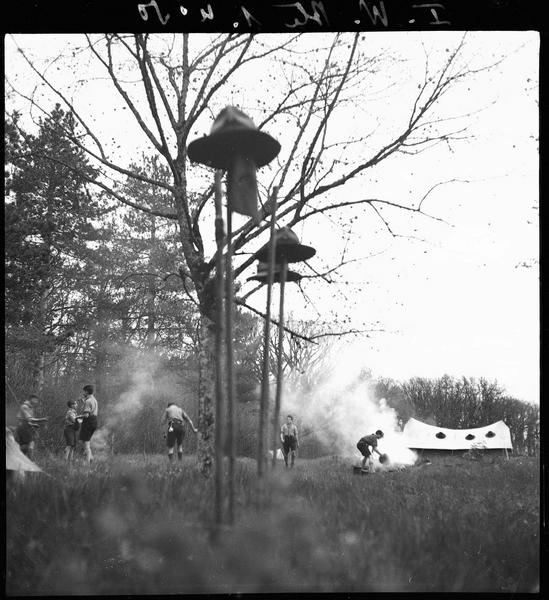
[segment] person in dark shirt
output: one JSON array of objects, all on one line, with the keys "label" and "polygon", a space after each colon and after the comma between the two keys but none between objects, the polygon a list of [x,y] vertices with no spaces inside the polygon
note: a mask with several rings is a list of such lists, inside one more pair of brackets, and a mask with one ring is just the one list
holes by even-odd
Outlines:
[{"label": "person in dark shirt", "polygon": [[37,394],[30,394],[27,400],[22,403],[17,414],[17,421],[16,438],[22,452],[32,460],[36,435],[36,431],[39,425],[47,420],[47,418],[35,418],[34,411],[38,405],[39,401]]},{"label": "person in dark shirt", "polygon": [[367,435],[363,437],[358,441],[357,446],[363,457],[362,460],[362,468],[365,469],[367,461],[369,460],[373,452],[377,453],[381,457],[382,455],[377,448],[378,443],[378,439],[382,439],[384,435],[381,430],[377,430],[374,434]]}]

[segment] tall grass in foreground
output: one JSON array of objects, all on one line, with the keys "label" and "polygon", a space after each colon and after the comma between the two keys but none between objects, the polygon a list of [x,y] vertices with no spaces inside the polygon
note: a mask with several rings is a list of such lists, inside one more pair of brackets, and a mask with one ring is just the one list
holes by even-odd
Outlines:
[{"label": "tall grass in foreground", "polygon": [[211,536],[213,483],[200,475],[191,456],[181,465],[168,465],[164,456],[127,456],[70,471],[58,458],[43,465],[52,478],[38,475],[7,489],[7,593],[14,595],[254,592],[263,591],[487,591],[516,592],[533,591],[538,581],[539,543],[539,463],[532,458],[490,463],[463,461],[415,468],[405,471],[354,477],[348,465],[334,458],[300,462],[292,472],[281,469],[258,486],[254,460],[240,459],[237,468],[237,523],[214,543]]}]

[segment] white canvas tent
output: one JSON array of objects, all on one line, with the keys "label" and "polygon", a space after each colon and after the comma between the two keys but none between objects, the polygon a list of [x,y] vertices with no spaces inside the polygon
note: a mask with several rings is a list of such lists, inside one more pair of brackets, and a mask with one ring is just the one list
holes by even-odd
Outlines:
[{"label": "white canvas tent", "polygon": [[32,472],[42,472],[42,469],[32,461],[20,450],[19,446],[15,440],[12,431],[6,426],[6,471],[12,471],[19,472],[23,471]]},{"label": "white canvas tent", "polygon": [[[285,458],[281,449],[277,449],[276,457],[278,460],[282,460]],[[272,458],[273,454],[273,450],[269,450],[269,457]]]},{"label": "white canvas tent", "polygon": [[416,450],[465,451],[475,448],[480,448],[488,450],[508,450],[512,449],[510,430],[504,422],[500,421],[480,428],[462,429],[451,429],[433,426],[411,418],[403,428],[403,440],[408,448]]}]

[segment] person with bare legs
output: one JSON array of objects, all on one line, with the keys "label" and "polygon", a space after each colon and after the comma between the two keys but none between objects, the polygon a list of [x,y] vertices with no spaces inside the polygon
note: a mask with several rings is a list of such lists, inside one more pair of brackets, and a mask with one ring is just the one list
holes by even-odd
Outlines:
[{"label": "person with bare legs", "polygon": [[36,394],[30,394],[27,400],[22,403],[17,414],[17,420],[16,439],[22,452],[32,460],[35,443],[36,433],[40,423],[47,421],[47,418],[35,418],[34,412],[40,400]]},{"label": "person with bare legs", "polygon": [[288,458],[290,455],[290,464],[292,468],[294,467],[296,451],[299,445],[298,440],[298,430],[296,425],[294,424],[292,415],[287,415],[287,421],[282,426],[280,436],[283,447],[283,454],[286,467],[288,468]]},{"label": "person with bare legs", "polygon": [[184,421],[188,421],[195,435],[198,431],[190,418],[183,409],[171,401],[168,405],[164,415],[164,418],[168,426],[167,432],[165,435],[167,441],[168,455],[169,461],[173,460],[174,454],[174,449],[177,443],[177,450],[178,458],[181,462],[183,455],[183,441],[185,433],[184,426]]},{"label": "person with bare legs", "polygon": [[97,427],[98,403],[93,394],[94,390],[93,385],[85,385],[83,388],[83,396],[84,404],[82,414],[77,415],[77,419],[82,418],[79,437],[80,441],[82,441],[84,445],[85,459],[89,464],[93,459],[91,448],[91,438]]},{"label": "person with bare legs", "polygon": [[382,455],[377,448],[378,443],[378,439],[382,439],[384,435],[381,430],[377,430],[374,434],[366,435],[359,440],[357,444],[357,448],[361,453],[363,457],[362,460],[362,469],[367,471],[367,462],[370,469],[370,471],[372,466],[371,461],[371,457],[373,452],[377,453],[381,457]]},{"label": "person with bare legs", "polygon": [[77,433],[80,427],[77,417],[77,412],[76,410],[77,404],[76,400],[69,400],[67,403],[68,409],[65,415],[63,432],[66,445],[64,451],[65,460],[70,461],[74,461],[74,454],[77,442]]}]

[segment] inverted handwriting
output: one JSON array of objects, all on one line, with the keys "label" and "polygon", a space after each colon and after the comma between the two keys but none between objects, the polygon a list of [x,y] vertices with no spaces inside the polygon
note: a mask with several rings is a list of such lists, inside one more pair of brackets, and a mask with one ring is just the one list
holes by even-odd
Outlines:
[{"label": "inverted handwriting", "polygon": [[152,0],[147,4],[138,4],[138,10],[142,19],[147,22],[148,18],[148,13],[147,9],[151,7],[155,9],[158,18],[162,25],[166,24],[170,17],[169,13],[164,17],[163,17],[157,4],[156,0]]},{"label": "inverted handwriting", "polygon": [[[323,0],[304,0],[295,2],[281,3],[272,2],[273,8],[288,9],[294,11],[293,21],[282,23],[285,27],[292,29],[303,27],[311,22],[319,26],[330,26],[329,20]],[[365,13],[373,26],[380,24],[387,28],[389,20],[384,0],[358,0],[359,11]],[[412,5],[412,9],[429,10],[433,20],[428,23],[434,26],[451,25],[450,20],[443,20],[446,9],[445,5],[441,3],[423,3]],[[136,4],[142,21],[149,21],[150,9],[153,9],[160,23],[165,26],[170,18],[170,12],[163,15],[157,0],[152,0]],[[262,23],[243,5],[238,2],[235,8],[239,7],[248,27],[261,27]],[[215,2],[206,3],[205,8],[200,8],[201,22],[214,21],[214,13],[212,5],[216,6]],[[189,11],[185,6],[179,4],[179,10],[182,16],[186,16]],[[412,18],[407,23],[415,23],[416,19]],[[353,23],[360,24],[360,20],[355,20]]]},{"label": "inverted handwriting", "polygon": [[432,4],[426,4],[412,5],[412,8],[429,8],[433,17],[435,20],[429,23],[431,25],[449,25],[452,23],[449,21],[443,21],[439,20],[437,10],[435,9],[441,9],[445,10],[444,5],[436,3]]},{"label": "inverted handwriting", "polygon": [[209,19],[209,20],[213,20],[214,18],[214,14],[212,8],[210,4],[208,4],[207,7],[207,12],[203,9],[201,8],[200,10],[202,18],[202,23]]},{"label": "inverted handwriting", "polygon": [[[327,25],[329,25],[329,21],[324,8],[323,2],[313,0],[311,3],[311,8],[314,12],[312,14],[308,14],[301,2],[296,2],[288,4],[276,4],[275,7],[282,8],[294,8],[298,10],[303,19],[302,22],[297,16],[293,24],[285,23],[284,25],[292,29],[298,27],[305,25],[309,21],[315,21],[320,27],[323,23],[321,18],[323,17]],[[319,9],[323,16],[319,15]]]},{"label": "inverted handwriting", "polygon": [[249,27],[251,26],[251,22],[252,20],[260,26],[262,24],[243,6],[241,6],[241,9],[244,16],[245,17]]},{"label": "inverted handwriting", "polygon": [[376,26],[378,18],[386,28],[388,25],[388,18],[386,12],[385,5],[383,1],[379,2],[379,8],[374,4],[371,8],[371,13],[369,7],[365,0],[359,0],[359,8],[365,10],[372,24]]}]

